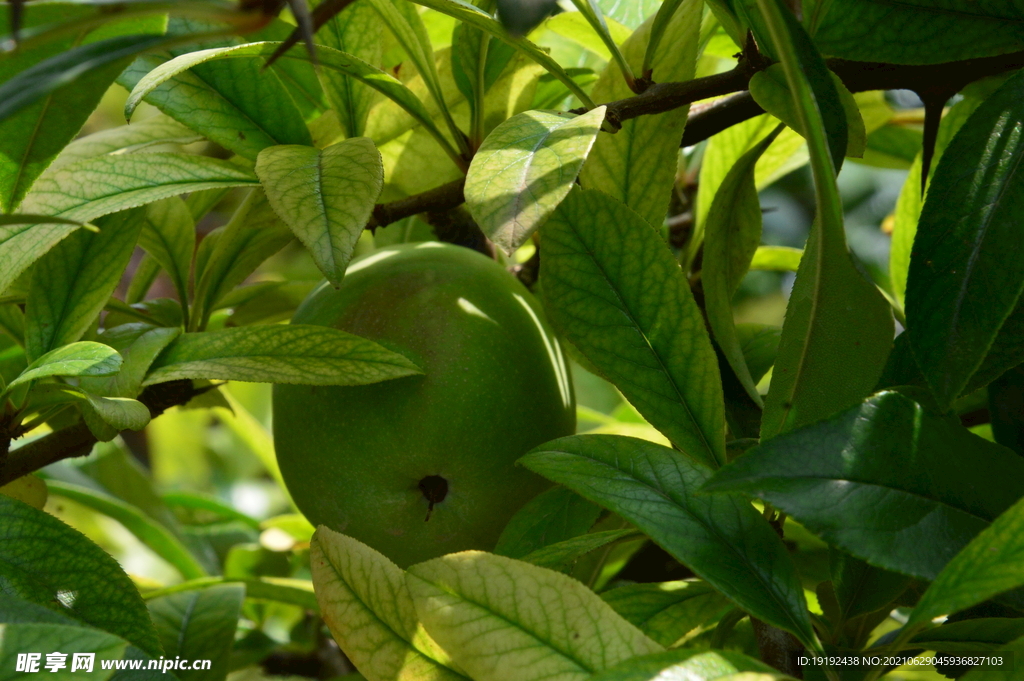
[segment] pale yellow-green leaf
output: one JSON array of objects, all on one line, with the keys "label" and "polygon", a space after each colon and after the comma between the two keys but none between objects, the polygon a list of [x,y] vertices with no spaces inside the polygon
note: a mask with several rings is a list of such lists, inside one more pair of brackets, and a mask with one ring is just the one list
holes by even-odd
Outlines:
[{"label": "pale yellow-green leaf", "polygon": [[79,138],[65,147],[43,174],[44,177],[71,163],[116,152],[120,154],[132,153],[144,150],[158,151],[168,144],[181,145],[201,140],[202,136],[167,116],[161,114],[131,124],[104,130]]},{"label": "pale yellow-green leaf", "polygon": [[797,272],[803,253],[802,249],[780,246],[758,246],[750,265],[750,270],[789,271]]},{"label": "pale yellow-green leaf", "polygon": [[162,152],[149,154],[109,155],[77,161],[39,179],[21,206],[24,211],[86,221],[105,215],[184,193],[210,189],[252,185],[258,183],[253,173],[233,163],[207,157]]},{"label": "pale yellow-green leaf", "polygon": [[381,157],[370,138],[361,137],[343,141],[321,150],[299,145],[282,145],[265,148],[257,157],[256,170],[272,207],[309,251],[318,268],[333,285],[339,285],[359,239],[383,187],[384,173]]},{"label": "pale yellow-green leaf", "polygon": [[574,116],[538,111],[527,111],[511,118],[494,129],[481,146],[470,165],[465,188],[467,207],[485,234],[509,255],[520,247],[547,219],[569,192],[598,135],[606,112],[603,106],[580,116]]},{"label": "pale yellow-green leaf", "polygon": [[356,540],[321,526],[313,536],[310,553],[310,565],[317,598],[323,618],[343,651],[368,681],[454,681],[467,678],[455,670],[444,651],[429,637],[417,618],[415,607],[406,584],[405,573],[383,555]]},{"label": "pale yellow-green leaf", "polygon": [[[666,217],[677,168],[678,148],[687,119],[688,109],[684,107],[666,113],[640,117],[626,121],[619,132],[600,136],[583,167],[579,181],[586,189],[599,189],[623,202],[639,214],[650,224],[660,226]],[[663,45],[671,45],[672,49],[660,50],[653,64],[653,77],[656,82],[685,81],[694,78],[703,3],[696,0],[684,0],[673,16],[663,38]],[[617,64],[610,63],[594,87],[592,97],[598,104],[632,96]],[[652,22],[653,16],[622,45],[622,53],[636,73],[640,73]]]},{"label": "pale yellow-green leaf", "polygon": [[657,652],[663,648],[622,618],[586,586],[566,575],[502,556],[476,551],[447,555],[409,568],[407,580],[418,616],[431,635],[475,681],[522,681],[526,679],[550,679],[560,681],[584,681],[594,674],[634,656]]},{"label": "pale yellow-green leaf", "polygon": [[[572,42],[592,52],[607,61],[611,59],[611,53],[581,12],[568,11],[557,14],[546,21],[543,27]],[[611,37],[616,44],[623,44],[631,34],[631,30],[608,16],[604,18]]]}]

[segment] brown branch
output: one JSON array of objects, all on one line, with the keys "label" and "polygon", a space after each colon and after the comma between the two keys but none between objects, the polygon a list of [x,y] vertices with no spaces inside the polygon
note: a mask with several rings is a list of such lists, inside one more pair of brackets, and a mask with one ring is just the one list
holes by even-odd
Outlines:
[{"label": "brown branch", "polygon": [[[606,120],[617,128],[625,121],[642,116],[663,113],[714,97],[722,97],[713,102],[693,106],[680,146],[692,146],[732,126],[764,113],[746,90],[753,74],[766,65],[747,50],[737,67],[727,72],[685,82],[656,83],[639,95],[607,103]],[[954,93],[976,80],[1024,67],[1024,51],[997,56],[931,65],[901,65],[833,59],[826,60],[830,69],[837,74],[851,92],[876,90],[907,89],[924,94],[937,89]],[[373,230],[404,218],[426,212],[442,212],[459,206],[464,200],[464,178],[419,194],[376,207],[367,228]]]},{"label": "brown branch", "polygon": [[[64,459],[88,455],[97,441],[83,421],[61,429],[10,452],[0,471],[0,486]],[[191,380],[180,380],[154,385],[145,389],[138,399],[150,409],[151,418],[155,418],[170,407],[185,404],[206,389],[194,390]]]}]

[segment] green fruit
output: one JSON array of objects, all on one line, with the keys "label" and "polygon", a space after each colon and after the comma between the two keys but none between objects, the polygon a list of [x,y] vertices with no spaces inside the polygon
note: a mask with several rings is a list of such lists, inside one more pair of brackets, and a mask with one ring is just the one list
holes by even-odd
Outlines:
[{"label": "green fruit", "polygon": [[433,242],[382,249],[352,264],[338,291],[323,284],[299,307],[293,322],[335,327],[373,340],[411,357],[425,373],[367,386],[335,387],[279,385],[274,388],[274,437],[282,475],[297,505],[314,525],[323,524],[372,546],[403,567],[451,552],[472,549],[492,549],[504,525],[519,507],[551,484],[513,463],[533,447],[575,431],[575,407],[568,370],[560,349],[532,295],[500,265],[469,249]]}]

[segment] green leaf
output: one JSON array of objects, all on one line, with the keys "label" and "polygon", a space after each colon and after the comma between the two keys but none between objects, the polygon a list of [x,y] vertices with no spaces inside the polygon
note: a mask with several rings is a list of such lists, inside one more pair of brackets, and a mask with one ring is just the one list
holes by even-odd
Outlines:
[{"label": "green leaf", "polygon": [[657,12],[659,5],[659,0],[596,0],[606,16],[634,30],[638,29],[642,23]]},{"label": "green leaf", "polygon": [[66,146],[48,167],[44,174],[50,174],[65,166],[75,162],[118,152],[123,153],[141,153],[166,144],[185,145],[202,140],[201,136],[174,120],[164,115],[156,115],[128,125],[102,130],[77,139]]},{"label": "green leaf", "polygon": [[681,639],[700,627],[717,620],[733,607],[730,601],[702,581],[676,581],[659,583],[630,584],[603,592],[601,596],[613,609],[657,642],[667,647],[675,646]]},{"label": "green leaf", "polygon": [[63,240],[38,261],[33,270],[26,305],[26,352],[30,358],[36,358],[60,346],[77,341],[84,335],[107,303],[118,284],[139,238],[145,216],[143,210],[131,210],[107,217],[99,223],[99,234],[82,230]]},{"label": "green leaf", "polygon": [[161,498],[168,506],[192,510],[197,510],[212,513],[226,520],[237,520],[254,529],[259,529],[260,525],[259,521],[239,511],[232,506],[214,497],[192,492],[175,491],[166,493]]},{"label": "green leaf", "polygon": [[519,460],[524,466],[619,514],[693,571],[754,616],[794,634],[807,646],[814,647],[814,638],[797,572],[780,538],[754,508],[736,496],[695,494],[714,472],[663,446],[632,438],[609,435],[588,435],[563,438],[542,445]]},{"label": "green leaf", "polygon": [[[434,137],[450,157],[457,160],[460,156],[436,125],[421,101],[408,88],[395,78],[375,67],[351,55],[323,46],[317,46],[317,60],[321,67],[339,71],[366,84],[397,103]],[[126,116],[130,116],[141,101],[151,92],[170,79],[196,66],[212,60],[246,58],[251,62],[253,57],[268,56],[274,53],[281,43],[263,42],[220,48],[213,48],[185,54],[155,68],[136,83],[125,105]],[[294,59],[309,60],[309,55],[303,51],[294,49],[282,55],[282,59]]]},{"label": "green leaf", "polygon": [[198,249],[195,260],[196,283],[194,295],[194,305],[189,324],[189,330],[205,328],[211,313],[223,298],[247,278],[268,258],[279,251],[292,240],[292,234],[273,210],[263,190],[255,190],[249,195],[236,210],[228,224],[206,236]]},{"label": "green leaf", "polygon": [[563,571],[580,557],[624,539],[637,539],[639,535],[634,529],[622,529],[596,532],[586,534],[575,537],[540,548],[522,557],[522,561],[554,570]]},{"label": "green leaf", "polygon": [[[366,2],[355,2],[344,11],[333,16],[317,33],[315,42],[352,55],[369,64],[380,64],[382,55],[383,26],[372,7]],[[321,70],[320,75],[325,91],[343,129],[348,137],[363,136],[368,114],[377,97],[375,90],[366,84],[335,70]]]},{"label": "green leaf", "polygon": [[[599,136],[580,174],[580,182],[586,189],[598,189],[626,204],[653,226],[660,227],[666,218],[677,168],[679,145],[687,119],[688,109],[683,107],[666,113],[639,117],[624,122],[616,134]],[[703,8],[703,2],[687,0],[673,15],[665,34],[664,42],[673,45],[673,49],[660,51],[654,63],[653,78],[659,82],[691,80],[695,74],[699,30]],[[609,64],[593,88],[593,99],[602,102],[619,100],[633,95],[616,64]],[[638,70],[641,66],[651,28],[650,21],[634,33],[622,46],[625,57]]]},{"label": "green leaf", "polygon": [[579,116],[574,116],[538,111],[530,111],[519,114],[498,125],[488,136],[474,157],[467,175],[465,191],[467,207],[485,234],[508,254],[519,248],[546,221],[569,192],[596,139],[605,115],[605,106]]},{"label": "green leaf", "polygon": [[252,172],[232,163],[207,157],[162,152],[156,153],[103,156],[75,162],[41,178],[22,206],[27,211],[84,221],[180,194],[218,188],[256,185],[257,181]]},{"label": "green leaf", "polygon": [[[81,76],[76,80],[46,94],[0,123],[0,212],[11,212],[17,207],[33,183],[67,143],[74,138],[116,76],[130,62],[131,56],[119,55],[114,61]],[[61,61],[62,54],[76,47],[88,53],[102,52],[105,48],[89,46],[98,40],[126,33],[162,32],[163,19],[159,16],[150,18],[110,22],[95,32],[95,24],[84,23],[80,28],[33,49],[21,48],[16,54],[6,55],[0,66],[0,82],[13,89],[1,101],[8,105],[15,105],[21,96],[37,96],[40,88],[48,87],[46,79],[19,76],[23,72],[51,57]],[[31,6],[26,10],[23,26],[38,26],[61,20],[68,20],[81,15],[81,8],[61,4],[47,7]],[[5,15],[0,21],[0,36],[9,33]],[[95,66],[82,60],[75,62],[72,57],[71,65],[75,68]]]},{"label": "green leaf", "polygon": [[1006,318],[1013,311],[1024,287],[1024,267],[1015,253],[1024,236],[1016,211],[1024,196],[1024,173],[1020,170],[1024,152],[1024,138],[1014,133],[1024,122],[1024,75],[1017,74],[984,102],[950,143],[935,171],[914,241],[906,292],[907,326],[914,355],[941,408],[949,407],[981,364]]},{"label": "green leaf", "polygon": [[[922,155],[919,144],[914,152],[916,157],[904,183],[895,208],[889,266],[889,273],[896,299],[903,305],[905,301],[906,286],[913,245],[924,201],[921,190]],[[935,145],[932,168],[936,168],[951,140],[981,103],[983,99],[966,95],[963,100],[953,105],[942,118]]]},{"label": "green leaf", "polygon": [[839,611],[839,621],[833,623],[835,630],[839,630],[843,624],[854,618],[891,606],[893,602],[909,585],[910,580],[904,575],[880,569],[840,551],[831,548],[829,558],[834,591]]},{"label": "green leaf", "polygon": [[448,656],[429,636],[418,619],[413,601],[406,584],[406,574],[381,554],[351,538],[320,526],[311,542],[310,561],[317,597],[324,620],[345,654],[369,681],[411,681],[422,679],[433,681],[456,681],[467,678],[456,669]]},{"label": "green leaf", "polygon": [[[749,86],[750,94],[760,106],[795,130],[802,133],[799,117],[794,107],[794,101],[785,79],[785,75],[780,64],[774,64],[752,76]],[[828,71],[827,75],[831,79],[845,118],[842,131],[837,126],[836,131],[840,137],[832,144],[837,145],[845,140],[846,146],[841,149],[845,156],[859,158],[863,156],[866,148],[866,134],[865,125],[854,97],[835,73]],[[838,153],[838,149],[833,146],[833,153]],[[833,156],[833,163],[837,162]]]},{"label": "green leaf", "polygon": [[185,579],[193,579],[207,575],[204,569],[172,533],[146,516],[140,509],[112,496],[82,486],[51,479],[47,481],[47,486],[51,494],[56,494],[75,501],[116,520],[148,547],[178,570]]},{"label": "green leaf", "polygon": [[261,152],[257,160],[256,170],[268,199],[275,211],[310,252],[318,268],[335,288],[339,285],[361,235],[383,188],[384,172],[380,154],[369,138],[355,138],[321,149],[291,145],[270,147]]},{"label": "green leaf", "polygon": [[718,191],[707,218],[702,273],[707,318],[716,341],[743,387],[756,405],[762,406],[761,398],[744,357],[735,326],[732,304],[733,297],[750,266],[761,239],[762,223],[761,209],[754,176],[757,161],[782,131],[779,127],[742,156],[726,177]]},{"label": "green leaf", "polygon": [[750,263],[750,270],[788,271],[797,272],[803,255],[803,249],[780,246],[758,246]]},{"label": "green leaf", "polygon": [[[1013,681],[1018,671],[1007,667],[1012,665],[1013,659],[1020,660],[1024,652],[1024,636],[997,651],[1004,654],[1003,666],[998,669],[979,665],[960,678],[964,681]],[[1010,661],[1010,665],[1005,664]]]},{"label": "green leaf", "polygon": [[527,678],[556,678],[568,681],[587,681],[592,675],[631,657],[661,651],[661,647],[623,619],[583,584],[563,574],[504,557],[477,551],[466,551],[411,566],[406,579],[419,619],[430,634],[475,681],[512,681]]},{"label": "green leaf", "polygon": [[1024,49],[1020,27],[1024,19],[1024,9],[1016,2],[979,3],[972,0],[951,0],[941,3],[919,0],[895,4],[886,0],[845,0],[832,3],[828,11],[821,16],[814,32],[815,41],[824,53],[853,60],[902,64],[934,64],[1002,54]]},{"label": "green leaf", "polygon": [[679,649],[653,655],[634,658],[594,677],[591,681],[669,681],[675,679],[685,679],[689,681],[711,681],[715,679],[725,679],[742,672],[760,672],[752,675],[740,674],[737,680],[762,681],[762,674],[774,673],[774,670],[763,663],[740,653],[722,650],[705,651],[690,649]]},{"label": "green leaf", "polygon": [[122,357],[116,350],[104,344],[90,341],[81,341],[59,347],[45,354],[34,361],[15,379],[8,386],[8,390],[18,385],[41,378],[53,376],[73,376],[77,377],[100,376],[110,376],[116,374],[122,365]]},{"label": "green leaf", "polygon": [[850,258],[843,223],[843,208],[836,184],[836,170],[840,167],[846,146],[845,117],[834,84],[823,61],[791,13],[776,0],[756,0],[781,60],[802,129],[807,137],[815,186],[817,214],[801,263],[788,306],[771,387],[766,399],[760,434],[765,440],[798,426],[813,422],[859,402],[872,391],[883,368],[895,332],[890,306],[873,285],[861,275]]},{"label": "green leaf", "polygon": [[464,152],[468,151],[464,135],[456,125],[446,102],[435,62],[434,51],[425,27],[418,11],[403,0],[367,0],[377,13],[380,19],[389,29],[410,59],[431,97],[437,106],[438,112],[447,126],[449,133],[456,141],[456,146]]},{"label": "green leaf", "polygon": [[412,361],[373,342],[329,327],[292,324],[230,328],[213,332],[190,333],[180,336],[158,357],[145,381],[145,385],[187,378],[197,378],[314,385],[362,385],[422,373]]},{"label": "green leaf", "polygon": [[[701,163],[695,216],[696,228],[692,250],[702,242],[706,219],[716,193],[729,172],[742,155],[746,153],[775,130],[780,121],[769,115],[762,115],[726,129],[709,140]],[[758,190],[762,190],[779,178],[807,163],[804,138],[788,127],[781,132],[776,140],[756,163],[755,179]]]},{"label": "green leaf", "polygon": [[991,618],[971,619],[946,623],[936,628],[926,630],[910,639],[906,647],[930,650],[940,650],[945,653],[974,653],[995,651],[1019,638],[1024,637],[1024,618],[1012,618],[995,617]]},{"label": "green leaf", "polygon": [[183,309],[183,315],[187,321],[189,280],[193,254],[195,249],[195,223],[184,201],[176,196],[149,204],[146,210],[146,217],[139,240],[139,245],[157,261],[170,277]]},{"label": "green leaf", "polygon": [[[279,79],[276,69],[265,69],[263,60],[233,60],[208,64],[198,63],[189,69],[183,69],[149,92],[145,99],[169,116],[215,142],[247,159],[254,160],[261,149],[278,144],[311,144],[311,138],[301,114]],[[134,62],[118,79],[118,83],[130,91],[141,81],[149,79],[148,72],[165,68],[166,56],[147,55]],[[204,27],[196,23],[174,18],[169,28],[171,33],[194,33]],[[221,41],[204,44],[209,49],[230,48],[232,41]],[[174,56],[184,59],[195,53],[190,48],[171,52]],[[125,119],[130,121],[136,102],[125,108]]]},{"label": "green leaf", "polygon": [[135,587],[113,558],[83,535],[52,516],[0,494],[0,578],[4,583],[4,591],[33,602],[53,607],[56,602],[61,613],[121,637],[154,656],[163,652],[147,613]]},{"label": "green leaf", "polygon": [[[611,34],[603,13],[596,0],[572,0],[578,11],[583,16],[604,45],[618,67],[628,86],[632,89],[636,86],[636,80],[632,68],[620,50],[618,44]],[[660,26],[663,32],[668,22],[667,18]]]},{"label": "green leaf", "polygon": [[584,499],[575,493],[563,487],[555,487],[540,494],[518,511],[507,524],[498,540],[494,553],[514,558],[520,558],[542,548],[586,533],[593,526],[601,512],[600,507]]},{"label": "green leaf", "polygon": [[660,430],[687,454],[711,466],[724,462],[724,414],[717,360],[685,277],[661,236],[633,211],[611,197],[598,191],[574,189],[551,217],[542,233],[542,277],[547,308],[557,328],[611,381],[652,425]]},{"label": "green leaf", "polygon": [[82,392],[84,421],[94,436],[101,442],[108,442],[125,430],[141,431],[150,422],[151,416],[150,409],[137,400],[129,398],[98,396]]},{"label": "green leaf", "polygon": [[705,488],[711,491],[740,492],[763,499],[789,514],[826,541],[878,567],[931,580],[955,554],[1024,493],[1024,459],[973,434],[956,423],[928,414],[922,407],[899,393],[885,392],[828,419],[767,441],[721,470]]},{"label": "green leaf", "polygon": [[[306,122],[310,122],[322,115],[330,108],[324,89],[318,77],[317,71],[312,63],[293,60],[277,60],[271,66]],[[296,27],[280,18],[275,18],[262,30],[247,35],[247,40],[286,40]],[[322,30],[317,33],[316,42],[321,42],[326,33]],[[353,13],[351,9],[334,17],[339,19],[345,14]]]},{"label": "green leaf", "polygon": [[289,578],[262,577],[245,579],[239,579],[220,577],[204,577],[147,592],[142,596],[146,601],[185,591],[193,591],[223,584],[235,583],[244,585],[246,598],[287,604],[315,612],[319,612],[319,607],[317,603],[312,584],[309,580]]},{"label": "green leaf", "polygon": [[119,371],[110,377],[98,378],[81,378],[79,384],[84,390],[95,395],[114,397],[136,398],[142,390],[143,380],[154,360],[182,331],[178,328],[153,327],[147,324],[138,323],[118,326],[107,330],[99,337],[101,341],[118,351],[124,360]]},{"label": "green leaf", "polygon": [[415,3],[450,16],[468,25],[484,31],[508,44],[541,66],[561,82],[589,109],[596,106],[589,96],[575,82],[548,52],[526,39],[512,35],[497,21],[485,12],[462,0],[410,0]]},{"label": "green leaf", "polygon": [[[103,681],[111,677],[113,670],[104,670],[98,660],[121,660],[125,653],[128,644],[122,639],[99,630],[70,625],[38,622],[37,623],[0,624],[0,669],[4,669],[2,677],[5,681],[9,679],[25,678],[29,674],[16,672],[19,656],[29,652],[42,653],[33,672],[41,672],[47,678],[56,681],[74,681],[83,677]],[[91,674],[80,668],[73,672],[75,653],[93,653],[95,657]],[[62,668],[47,668],[47,653],[60,651],[64,655]]]},{"label": "green leaf", "polygon": [[1018,365],[991,383],[988,388],[988,404],[993,434],[995,441],[1011,449],[1019,455],[1024,456],[1024,412],[1020,408],[1024,394],[1024,366]]},{"label": "green leaf", "polygon": [[193,660],[210,660],[212,664],[208,670],[174,670],[180,681],[223,681],[229,669],[231,652],[246,587],[236,584],[224,584],[205,589],[177,593],[150,600],[147,606],[168,658],[177,657]]},{"label": "green leaf", "polygon": [[[40,216],[2,216],[0,220],[0,294],[6,291],[11,284],[34,262],[60,241],[81,227],[81,222],[56,218],[44,218]],[[12,224],[7,220],[15,220],[22,221]]]},{"label": "green leaf", "polygon": [[906,626],[910,628],[928,623],[932,618],[957,612],[1004,592],[1024,585],[1024,573],[1020,570],[1024,556],[1024,498],[1004,512],[979,534],[946,565],[928,588],[911,614]]}]

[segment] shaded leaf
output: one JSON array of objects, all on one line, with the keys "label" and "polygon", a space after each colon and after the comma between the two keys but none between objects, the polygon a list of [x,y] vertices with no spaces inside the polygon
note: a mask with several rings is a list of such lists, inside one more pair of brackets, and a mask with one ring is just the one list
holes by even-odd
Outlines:
[{"label": "shaded leaf", "polygon": [[139,241],[139,245],[158,262],[170,277],[183,309],[183,315],[187,319],[189,284],[192,259],[195,248],[195,223],[184,201],[176,196],[149,204],[146,209],[146,215]]},{"label": "shaded leaf", "polygon": [[121,637],[154,656],[163,652],[148,615],[135,587],[113,558],[83,535],[50,515],[0,494],[0,577],[4,582],[4,591],[36,603],[58,608],[61,612],[80,621]]},{"label": "shaded leaf", "polygon": [[[43,653],[34,671],[44,673],[46,678],[61,681],[72,681],[83,676],[83,670],[71,671],[75,653],[92,653],[100,660],[121,660],[125,654],[127,644],[123,639],[99,630],[71,625],[46,622],[32,622],[0,625],[0,665],[7,673],[5,679],[25,677],[26,673],[17,671],[19,662],[18,657],[27,651]],[[58,651],[66,655],[62,669],[48,669],[46,652]],[[104,680],[112,677],[113,670],[103,670],[100,664],[94,664],[93,671],[87,678]]]},{"label": "shaded leaf", "polygon": [[591,552],[627,538],[638,538],[638,533],[633,529],[621,529],[596,532],[585,534],[545,546],[532,552],[521,558],[524,562],[555,570],[562,570],[570,565],[577,559]]},{"label": "shaded leaf", "polygon": [[147,603],[150,613],[165,650],[165,656],[195,660],[208,660],[212,662],[209,669],[174,670],[180,681],[223,681],[229,669],[231,652],[246,587],[236,584],[224,584],[201,590],[187,591],[152,599]]},{"label": "shaded leaf", "polygon": [[572,491],[560,486],[544,491],[520,509],[507,524],[498,540],[494,553],[514,558],[520,558],[541,548],[584,534],[593,526],[601,512],[600,507],[584,499]]},{"label": "shaded leaf", "polygon": [[627,437],[608,435],[585,435],[557,439],[537,448],[520,460],[524,466],[569,488],[625,518],[677,559],[756,617],[793,633],[810,647],[814,639],[803,594],[795,568],[780,538],[755,509],[739,498],[727,495],[701,495],[695,494],[712,475],[712,470],[660,445]]},{"label": "shaded leaf", "polygon": [[1019,132],[1024,119],[1024,75],[1017,74],[981,105],[950,143],[937,167],[914,240],[906,293],[907,327],[915,357],[941,408],[948,407],[978,369],[1004,321],[1015,308],[1024,286],[1024,270],[1020,256],[1024,236],[1015,210],[1024,196],[1024,173],[1020,172],[1024,149],[1024,138]]},{"label": "shaded leaf", "polygon": [[1004,512],[979,534],[945,566],[925,592],[912,613],[907,624],[908,628],[923,624],[938,616],[954,613],[1024,584],[1024,576],[1020,568],[1024,559],[1024,498]]},{"label": "shaded leaf", "polygon": [[676,581],[650,584],[630,584],[605,591],[600,595],[613,609],[662,645],[669,647],[694,630],[718,619],[733,607],[730,601],[705,583],[694,581]]},{"label": "shaded leaf", "polygon": [[884,392],[827,420],[788,433],[761,444],[721,470],[705,487],[712,491],[737,491],[759,497],[788,513],[825,540],[878,567],[932,580],[955,554],[1024,493],[1024,459],[973,434],[956,423],[928,414],[922,407],[899,393]]}]

